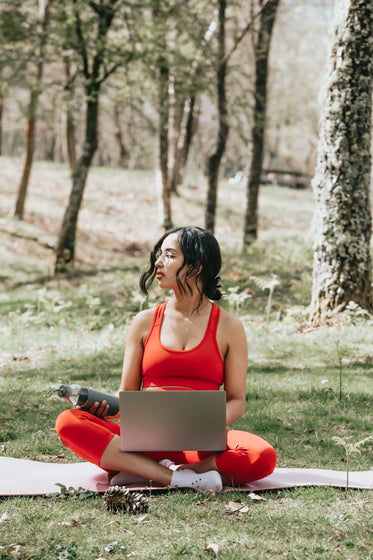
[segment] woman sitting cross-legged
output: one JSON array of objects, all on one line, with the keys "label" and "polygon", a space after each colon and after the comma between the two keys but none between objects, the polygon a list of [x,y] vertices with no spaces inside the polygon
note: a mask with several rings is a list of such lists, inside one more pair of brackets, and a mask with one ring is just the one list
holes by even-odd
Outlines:
[{"label": "woman sitting cross-legged", "polygon": [[[149,270],[142,275],[140,285],[146,294],[156,277],[161,289],[173,291],[172,298],[155,308],[145,310],[136,315],[129,330],[126,342],[120,391],[189,390],[218,390],[222,385],[226,393],[226,424],[231,424],[243,415],[245,407],[245,390],[247,366],[247,341],[242,323],[212,302],[220,300],[222,294],[219,288],[221,261],[220,248],[214,236],[202,229],[195,227],[179,227],[167,231],[155,245],[151,253]],[[256,435],[232,429],[227,429],[227,448],[221,452],[181,451],[169,452],[123,452],[120,446],[120,425],[107,416],[108,406],[105,401],[93,405],[89,412],[76,409],[65,410],[57,417],[56,428],[63,443],[80,457],[99,466],[112,475],[111,484],[126,484],[142,479],[169,487],[188,487],[203,490],[221,491],[223,484],[239,485],[265,477],[273,472],[276,462],[276,452],[270,444]]]}]

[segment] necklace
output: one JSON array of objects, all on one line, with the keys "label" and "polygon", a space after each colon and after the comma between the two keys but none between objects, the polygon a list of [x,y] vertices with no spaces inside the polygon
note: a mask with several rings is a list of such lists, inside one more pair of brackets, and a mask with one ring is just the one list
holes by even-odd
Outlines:
[{"label": "necklace", "polygon": [[184,322],[184,326],[186,334],[189,334],[189,330],[190,326],[189,324],[191,321],[192,320],[188,317],[185,317]]}]

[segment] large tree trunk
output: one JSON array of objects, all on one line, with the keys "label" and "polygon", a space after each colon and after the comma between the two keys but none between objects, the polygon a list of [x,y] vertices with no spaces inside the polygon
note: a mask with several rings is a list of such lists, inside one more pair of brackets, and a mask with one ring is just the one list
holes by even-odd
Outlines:
[{"label": "large tree trunk", "polygon": [[57,273],[66,271],[73,266],[75,254],[75,243],[78,217],[89,170],[91,166],[93,157],[98,145],[97,137],[98,119],[98,83],[97,88],[94,94],[92,90],[87,95],[86,125],[85,136],[82,153],[73,171],[73,184],[69,202],[65,212],[57,246],[56,255],[55,272]]},{"label": "large tree trunk", "polygon": [[207,200],[205,216],[205,226],[208,231],[214,234],[215,225],[217,194],[219,173],[220,165],[225,149],[229,131],[227,105],[225,86],[227,63],[225,56],[225,24],[226,0],[219,0],[219,18],[218,41],[218,59],[217,82],[218,114],[219,123],[218,132],[218,136],[215,151],[208,159],[208,183]]},{"label": "large tree trunk", "polygon": [[[2,148],[3,130],[3,110],[4,98],[0,90],[0,155],[2,155]],[[1,79],[1,75],[0,77]]]},{"label": "large tree trunk", "polygon": [[47,39],[47,29],[50,18],[50,8],[53,0],[50,0],[45,3],[39,0],[39,9],[41,16],[41,33],[40,42],[38,48],[38,58],[35,82],[30,89],[30,98],[28,107],[25,131],[25,153],[21,179],[18,188],[17,196],[14,213],[14,217],[22,220],[24,216],[24,211],[30,175],[32,168],[35,144],[36,117],[38,101],[42,86],[42,81],[44,66],[44,51]]},{"label": "large tree trunk", "polygon": [[244,227],[244,233],[243,244],[247,245],[257,238],[258,220],[258,200],[261,175],[262,171],[264,148],[264,140],[266,120],[267,92],[268,67],[270,48],[272,33],[278,7],[280,0],[268,0],[261,11],[258,35],[254,50],[255,60],[255,72],[256,70],[254,97],[255,97],[254,110],[254,119],[252,131],[252,137],[251,152],[249,157],[250,165],[247,187],[247,197]]},{"label": "large tree trunk", "polygon": [[342,14],[342,20],[336,28],[331,55],[327,94],[321,125],[317,167],[313,185],[316,199],[313,286],[312,291],[311,320],[316,326],[332,311],[342,311],[351,300],[372,313],[373,307],[372,276],[370,250],[371,228],[371,213],[369,196],[371,173],[371,151],[372,95],[373,63],[373,4],[364,0],[351,0]]}]

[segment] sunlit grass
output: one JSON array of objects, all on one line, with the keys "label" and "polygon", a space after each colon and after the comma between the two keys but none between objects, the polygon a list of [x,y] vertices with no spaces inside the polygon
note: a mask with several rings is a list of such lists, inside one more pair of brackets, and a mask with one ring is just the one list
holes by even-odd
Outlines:
[{"label": "sunlit grass", "polygon": [[[86,384],[112,392],[118,389],[126,334],[133,315],[143,306],[154,305],[164,296],[155,288],[146,303],[139,295],[138,276],[146,268],[148,247],[160,231],[157,223],[155,195],[151,173],[94,169],[88,183],[79,230],[77,271],[71,276],[51,278],[52,252],[36,242],[0,232],[3,287],[0,294],[0,455],[53,462],[70,462],[78,460],[59,440],[54,429],[55,417],[68,405],[57,397],[46,399],[46,392],[63,381]],[[226,296],[221,305],[239,315],[246,329],[249,351],[245,414],[234,426],[263,436],[276,447],[279,467],[311,467],[346,471],[346,453],[332,438],[336,436],[356,443],[373,433],[373,318],[361,315],[357,309],[330,318],[328,326],[313,330],[308,323],[312,266],[312,192],[263,187],[260,200],[260,237],[243,255],[240,250],[244,193],[242,187],[221,183],[216,231],[224,253],[223,288]],[[145,517],[114,515],[105,510],[102,497],[78,493],[73,500],[58,496],[31,498],[13,497],[0,502],[0,559],[81,560],[134,558],[173,560],[179,558],[201,559],[217,557],[221,559],[372,560],[372,491],[350,491],[328,488],[305,488],[261,493],[262,501],[251,500],[249,496],[238,492],[210,497],[185,490],[149,496],[150,510]],[[56,234],[69,188],[69,175],[63,166],[36,164],[27,205],[27,219],[38,228]],[[204,181],[195,190],[183,191],[173,201],[175,222],[203,225]],[[4,158],[7,187],[1,194],[2,217],[10,210],[15,188],[14,160]],[[368,445],[350,459],[350,470],[367,470],[373,467],[373,445]],[[251,280],[253,276],[267,280],[275,276],[280,283],[274,289],[270,315],[266,317],[268,293]],[[226,499],[240,499],[249,507],[245,514],[232,513],[226,506]],[[245,297],[230,300],[231,289]]]}]

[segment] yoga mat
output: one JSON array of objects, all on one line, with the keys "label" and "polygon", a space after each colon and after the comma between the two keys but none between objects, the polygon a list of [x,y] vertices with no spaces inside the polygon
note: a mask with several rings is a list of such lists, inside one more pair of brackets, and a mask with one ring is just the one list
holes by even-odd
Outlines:
[{"label": "yoga mat", "polygon": [[[110,485],[107,473],[95,465],[83,462],[79,463],[48,463],[8,457],[0,457],[0,496],[30,495],[44,495],[61,491],[58,482],[68,488],[81,488],[98,492],[104,492]],[[320,469],[276,468],[273,474],[263,479],[243,485],[238,488],[225,487],[224,491],[238,490],[246,492],[307,486],[323,486],[346,487],[346,472]],[[349,472],[349,488],[362,489],[373,489],[373,470],[368,471],[356,472]],[[131,484],[126,487],[135,490],[143,490],[150,487],[146,484]],[[164,490],[163,486],[152,486],[152,490]]]}]

